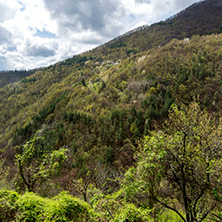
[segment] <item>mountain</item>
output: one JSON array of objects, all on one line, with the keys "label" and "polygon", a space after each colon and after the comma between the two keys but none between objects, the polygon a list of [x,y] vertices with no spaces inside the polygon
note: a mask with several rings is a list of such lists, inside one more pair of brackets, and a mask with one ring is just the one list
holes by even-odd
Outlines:
[{"label": "mountain", "polygon": [[[209,35],[213,33],[222,33],[222,25],[221,21],[222,17],[221,13],[222,7],[222,2],[219,0],[206,0],[195,3],[186,9],[175,15],[167,20],[156,23],[150,26],[142,26],[135,29],[123,35],[118,37],[111,41],[93,50],[90,54],[95,54],[100,56],[104,55],[110,58],[120,57],[121,58],[125,58],[132,53],[144,52],[154,47],[162,46],[169,42],[173,38],[179,39],[190,38],[194,35]],[[115,49],[119,47],[119,50]]]},{"label": "mountain", "polygon": [[24,78],[33,74],[38,70],[42,69],[40,67],[39,69],[27,70],[22,70],[0,71],[0,88],[8,84],[20,81],[21,79],[25,79]]},{"label": "mountain", "polygon": [[[73,178],[78,178],[90,175],[91,180],[106,191],[116,186],[115,178],[131,166],[136,164],[135,154],[139,148],[138,142],[151,130],[160,129],[164,121],[168,116],[168,112],[172,104],[188,104],[196,98],[201,106],[217,117],[221,115],[222,99],[222,85],[221,66],[222,52],[221,48],[222,38],[222,0],[207,0],[195,4],[171,18],[149,26],[141,27],[92,50],[37,71],[33,74],[17,82],[3,86],[0,90],[0,147],[1,155],[5,157],[14,174],[17,168],[14,164],[15,155],[23,152],[23,145],[37,134],[45,138],[39,145],[37,156],[54,150],[58,150],[62,147],[68,149],[68,159],[62,170],[62,176],[51,178],[66,190],[72,190],[71,183]],[[105,179],[97,180],[103,170],[111,180],[104,186]],[[20,180],[20,189],[25,189]],[[41,187],[36,187],[37,192],[41,192]]]},{"label": "mountain", "polygon": [[[89,52],[83,53],[83,55],[95,57],[105,57],[105,59],[111,59],[113,60],[124,59],[133,54],[146,51],[154,47],[162,46],[169,42],[173,38],[179,39],[190,38],[194,35],[208,35],[214,33],[222,33],[222,22],[221,24],[222,17],[221,13],[222,7],[222,2],[219,0],[206,0],[194,4],[189,7],[183,11],[164,21],[159,22],[149,26],[148,25],[142,26],[128,32],[121,36],[119,36],[109,42],[98,47],[94,49]],[[13,82],[18,81],[23,78],[32,74],[38,70],[30,70],[28,71],[16,71],[0,72],[0,87]]]}]

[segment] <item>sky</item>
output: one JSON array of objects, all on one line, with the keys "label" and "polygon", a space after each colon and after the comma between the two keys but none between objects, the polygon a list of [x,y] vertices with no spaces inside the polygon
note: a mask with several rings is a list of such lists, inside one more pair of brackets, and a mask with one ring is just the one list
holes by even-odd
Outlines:
[{"label": "sky", "polygon": [[198,0],[0,0],[0,70],[30,69],[47,66],[93,48],[106,42],[139,26],[147,24],[150,25],[156,22],[166,19],[184,9]]}]

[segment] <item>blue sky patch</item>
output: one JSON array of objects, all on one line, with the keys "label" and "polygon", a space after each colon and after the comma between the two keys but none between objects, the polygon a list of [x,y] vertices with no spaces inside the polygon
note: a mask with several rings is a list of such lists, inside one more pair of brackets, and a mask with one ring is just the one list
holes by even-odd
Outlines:
[{"label": "blue sky patch", "polygon": [[54,34],[50,32],[44,30],[44,31],[37,30],[34,36],[37,36],[43,38],[53,38],[54,39],[58,37]]}]

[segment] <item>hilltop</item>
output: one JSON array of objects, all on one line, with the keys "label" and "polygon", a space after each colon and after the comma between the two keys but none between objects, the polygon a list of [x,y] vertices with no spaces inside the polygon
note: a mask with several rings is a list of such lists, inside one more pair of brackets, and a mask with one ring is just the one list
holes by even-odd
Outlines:
[{"label": "hilltop", "polygon": [[100,56],[104,55],[110,58],[116,57],[125,58],[132,54],[146,51],[154,47],[159,47],[164,45],[174,38],[181,40],[185,38],[190,38],[194,35],[209,35],[213,33],[221,33],[222,29],[221,18],[222,2],[219,0],[204,0],[206,1],[201,1],[192,5],[179,13],[164,21],[161,21],[150,26],[142,26],[135,29],[123,35],[118,37],[107,43],[89,52],[89,56],[95,54]]}]

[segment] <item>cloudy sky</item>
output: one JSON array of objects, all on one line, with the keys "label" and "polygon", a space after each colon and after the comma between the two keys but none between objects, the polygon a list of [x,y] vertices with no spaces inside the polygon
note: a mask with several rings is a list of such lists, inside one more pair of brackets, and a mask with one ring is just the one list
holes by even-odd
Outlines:
[{"label": "cloudy sky", "polygon": [[177,13],[198,0],[0,0],[0,70],[13,69],[29,69],[48,65],[95,47],[110,40],[115,37],[141,25],[154,23],[167,18]]}]

